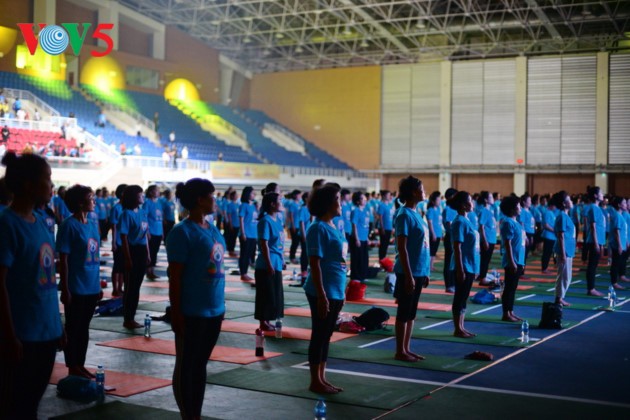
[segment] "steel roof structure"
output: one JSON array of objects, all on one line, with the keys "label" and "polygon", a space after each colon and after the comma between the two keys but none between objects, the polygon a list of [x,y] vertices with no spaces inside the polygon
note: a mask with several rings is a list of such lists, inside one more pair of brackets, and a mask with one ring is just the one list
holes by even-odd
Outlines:
[{"label": "steel roof structure", "polygon": [[630,49],[628,22],[630,14],[630,1],[496,0],[395,0],[389,1],[367,0],[119,0],[122,4],[163,24],[175,26],[207,44],[253,73],[420,62],[428,60],[485,58]]}]

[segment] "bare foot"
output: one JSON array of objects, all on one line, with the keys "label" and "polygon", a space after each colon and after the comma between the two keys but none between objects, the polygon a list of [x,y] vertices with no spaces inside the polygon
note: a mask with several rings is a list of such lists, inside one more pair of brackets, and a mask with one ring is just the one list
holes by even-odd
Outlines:
[{"label": "bare foot", "polygon": [[415,362],[419,360],[415,357],[409,354],[403,353],[404,354],[400,354],[396,353],[394,358],[397,360],[407,362]]},{"label": "bare foot", "polygon": [[91,372],[83,366],[79,368],[86,374],[88,378],[95,378],[96,376],[95,374]]},{"label": "bare foot", "polygon": [[558,303],[562,305],[567,307],[571,306],[571,304],[565,300],[560,298],[557,302]]},{"label": "bare foot", "polygon": [[503,315],[502,320],[502,321],[511,322],[518,322],[519,320],[518,318],[508,314],[507,315]]},{"label": "bare foot", "polygon": [[476,336],[477,334],[471,332],[465,329],[462,330],[471,337],[471,338]]},{"label": "bare foot", "polygon": [[425,360],[425,357],[423,356],[410,351],[407,351],[407,354],[415,358],[420,361],[423,360]]},{"label": "bare foot", "polygon": [[464,338],[472,338],[474,335],[466,331],[462,330],[455,330],[453,334],[455,337]]},{"label": "bare foot", "polygon": [[68,374],[71,376],[76,376],[90,379],[91,378],[88,373],[84,372],[81,368],[82,367],[71,367],[69,368],[68,369]]},{"label": "bare foot", "polygon": [[336,386],[327,381],[327,379],[323,379],[323,383],[328,386],[336,390],[338,391],[336,392],[343,392],[344,389],[341,387]]},{"label": "bare foot", "polygon": [[614,289],[619,290],[623,290],[627,289],[625,287],[620,285],[616,283],[613,286]]},{"label": "bare foot", "polygon": [[123,323],[123,327],[127,329],[136,329],[141,328],[144,326],[139,323],[135,321],[130,321],[132,322],[125,322]]},{"label": "bare foot", "polygon": [[242,275],[240,279],[242,280],[240,281],[250,282],[254,280],[250,277],[251,276],[246,275]]},{"label": "bare foot", "polygon": [[309,391],[319,394],[335,394],[339,392],[338,390],[326,384],[322,383],[318,383],[314,384],[310,384]]},{"label": "bare foot", "polygon": [[597,289],[592,289],[587,292],[587,295],[592,296],[601,297],[605,295],[603,293],[596,290]]},{"label": "bare foot", "polygon": [[268,321],[265,321],[260,324],[260,329],[263,331],[274,331],[276,330],[274,326],[269,323]]},{"label": "bare foot", "polygon": [[552,271],[547,269],[543,270],[540,272],[543,274],[552,274]]}]

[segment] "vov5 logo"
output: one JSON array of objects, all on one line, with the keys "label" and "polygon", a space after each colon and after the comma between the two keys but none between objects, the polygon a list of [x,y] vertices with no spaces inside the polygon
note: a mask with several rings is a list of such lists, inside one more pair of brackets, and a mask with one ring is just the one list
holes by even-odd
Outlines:
[{"label": "vov5 logo", "polygon": [[[43,51],[51,55],[60,55],[67,47],[70,44],[74,54],[78,56],[81,50],[90,27],[92,23],[83,23],[83,32],[79,35],[79,23],[62,23],[61,26],[42,23],[38,24],[40,29],[39,40],[34,36],[34,23],[18,23],[17,25],[21,31],[31,55],[35,54],[37,48],[38,42]],[[95,57],[102,57],[110,53],[113,48],[113,40],[109,35],[103,32],[110,30],[114,27],[114,23],[102,23],[97,25],[92,35],[93,38],[102,40],[108,46],[104,52],[95,51],[91,51],[91,55]]]}]

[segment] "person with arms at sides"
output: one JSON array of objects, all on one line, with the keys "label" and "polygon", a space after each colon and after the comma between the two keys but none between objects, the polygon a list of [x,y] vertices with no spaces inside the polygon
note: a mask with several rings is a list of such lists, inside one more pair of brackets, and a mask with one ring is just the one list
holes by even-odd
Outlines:
[{"label": "person with arms at sides", "polygon": [[[451,241],[451,224],[457,215],[457,211],[452,208],[449,205],[445,205],[442,211],[442,217],[444,237],[444,247],[445,255],[443,273],[446,293],[455,293],[455,274],[451,268],[451,264],[453,252],[453,247]],[[444,195],[446,202],[458,192],[455,188],[448,188]]]},{"label": "person with arms at sides", "polygon": [[586,243],[586,238],[588,237],[589,227],[588,217],[587,216],[590,209],[590,205],[591,203],[588,194],[582,196],[583,203],[580,222],[582,227],[582,238],[583,244],[582,248],[581,259],[583,263],[587,263],[588,257],[589,248]]},{"label": "person with arms at sides", "polygon": [[108,230],[107,225],[107,199],[103,197],[102,193],[102,189],[98,188],[95,193],[95,198],[96,204],[95,211],[97,215],[98,219],[99,228],[100,234],[100,242],[107,240],[107,234]]},{"label": "person with arms at sides", "polygon": [[590,204],[585,210],[585,217],[587,229],[587,234],[585,244],[587,249],[588,259],[586,275],[587,281],[587,294],[593,296],[603,296],[603,294],[595,289],[595,276],[600,257],[603,253],[603,247],[605,243],[606,218],[600,206],[603,199],[603,194],[599,187],[590,187],[587,194],[589,199]]},{"label": "person with arms at sides", "polygon": [[147,266],[150,262],[148,243],[148,223],[146,214],[141,207],[144,200],[143,189],[138,185],[131,185],[126,187],[123,193],[121,202],[123,211],[120,217],[119,226],[122,252],[124,259],[124,282],[123,311],[124,319],[123,328],[130,329],[141,328],[144,326],[134,320],[139,300],[140,290]]},{"label": "person with arms at sides", "polygon": [[65,360],[69,375],[91,378],[96,377],[84,367],[89,340],[89,326],[96,307],[97,301],[103,298],[100,283],[100,260],[99,233],[96,224],[89,222],[87,216],[95,207],[94,196],[90,187],[79,185],[68,188],[65,197],[66,204],[73,215],[62,222],[57,235],[57,250],[60,256],[59,265],[61,300],[65,309],[65,325],[67,336],[67,344],[64,350]]},{"label": "person with arms at sides", "polygon": [[630,203],[630,199],[626,197],[626,207],[622,211],[622,215],[628,227],[628,234],[626,239],[627,247],[625,251],[622,255],[622,260],[620,264],[621,271],[619,280],[623,282],[630,282],[630,280],[626,276],[626,270],[627,262],[630,256]]},{"label": "person with arms at sides", "polygon": [[217,342],[225,312],[225,269],[224,264],[225,242],[217,227],[207,222],[204,217],[213,212],[215,206],[213,194],[216,188],[210,181],[196,178],[177,186],[176,197],[189,212],[189,216],[177,224],[169,234],[166,247],[168,260],[169,292],[172,319],[171,324],[175,337],[176,357],[173,375],[173,391],[182,419],[200,419],[206,386],[207,363]]},{"label": "person with arms at sides", "polygon": [[618,290],[626,289],[618,283],[620,278],[623,273],[622,264],[624,261],[623,255],[628,249],[627,237],[628,239],[628,226],[622,214],[627,208],[627,201],[622,197],[614,196],[610,202],[610,206],[615,210],[610,215],[610,236],[609,240],[611,255],[610,277],[612,286]]},{"label": "person with arms at sides", "polygon": [[547,208],[543,215],[542,227],[543,231],[541,235],[543,242],[543,251],[541,259],[541,267],[543,275],[551,273],[548,269],[549,263],[552,255],[556,240],[554,229],[555,221],[557,214],[556,208],[550,199],[547,204]]},{"label": "person with arms at sides", "polygon": [[397,303],[397,308],[395,329],[396,335],[396,348],[395,359],[410,362],[424,360],[423,356],[413,353],[410,349],[410,342],[413,331],[413,327],[417,312],[417,308],[422,289],[428,286],[430,271],[430,251],[429,228],[420,214],[415,210],[417,203],[424,200],[425,196],[423,184],[419,179],[410,176],[401,180],[399,186],[399,200],[405,204],[397,213],[395,221],[396,243],[396,258],[394,269],[397,278],[394,293]]},{"label": "person with arms at sides", "polygon": [[146,275],[151,281],[159,278],[154,272],[157,261],[157,257],[163,237],[163,215],[161,203],[158,201],[159,191],[157,185],[150,185],[145,192],[146,197],[142,206],[143,209],[147,217],[149,228],[149,252],[150,262],[147,267]]},{"label": "person with arms at sides", "polygon": [[582,208],[583,208],[581,195],[575,195],[571,197],[572,202],[572,206],[569,212],[569,216],[574,224],[576,229],[576,233],[575,237],[577,238],[580,229],[580,225],[582,217]]},{"label": "person with arms at sides", "polygon": [[379,261],[386,257],[393,229],[393,215],[395,210],[391,192],[387,190],[383,190],[381,193],[381,198],[382,200],[377,210],[377,214],[380,226],[379,237],[380,241],[379,248]]},{"label": "person with arms at sides", "polygon": [[66,206],[64,199],[66,188],[62,186],[57,189],[57,195],[53,197],[53,209],[55,213],[55,218],[57,225],[60,225],[62,221],[71,216],[72,214]]},{"label": "person with arms at sides", "polygon": [[440,242],[443,236],[442,216],[440,211],[441,195],[439,191],[435,191],[429,196],[426,217],[430,235],[430,245],[431,267],[432,272],[434,269],[434,262]]},{"label": "person with arms at sides", "polygon": [[502,265],[505,271],[505,285],[502,297],[503,321],[517,322],[523,320],[515,315],[513,311],[516,289],[525,264],[525,250],[527,239],[526,234],[518,220],[521,213],[520,199],[516,195],[511,195],[504,198],[501,202],[500,208],[503,215],[501,219],[500,230],[502,241],[503,250],[502,257]]},{"label": "person with arms at sides", "polygon": [[480,267],[480,272],[477,280],[481,286],[492,285],[493,283],[486,280],[486,277],[497,239],[494,199],[493,195],[487,191],[481,191],[478,201],[479,222],[479,226],[478,230],[480,235],[481,244]]},{"label": "person with arms at sides", "polygon": [[558,215],[555,220],[554,227],[554,232],[557,239],[554,246],[554,251],[556,255],[558,272],[556,277],[555,298],[555,303],[570,306],[568,302],[564,300],[567,291],[571,283],[572,277],[572,269],[576,246],[576,231],[574,223],[572,219],[569,215],[570,211],[573,206],[572,202],[568,194],[564,191],[560,191],[552,196],[550,201],[558,211]]},{"label": "person with arms at sides", "polygon": [[352,242],[352,223],[351,219],[353,207],[351,199],[351,195],[350,191],[346,189],[342,189],[340,192],[342,212],[341,216],[343,220],[345,236],[348,244]]},{"label": "person with arms at sides", "polygon": [[237,256],[235,249],[236,241],[240,224],[238,214],[238,194],[236,190],[232,190],[228,195],[228,202],[226,208],[226,220],[225,237],[228,255],[233,258]]},{"label": "person with arms at sides", "polygon": [[298,216],[299,216],[299,196],[302,191],[294,190],[289,195],[289,199],[286,206],[287,214],[287,224],[291,237],[291,241],[289,258],[292,264],[297,264],[296,253],[297,249],[300,244]]},{"label": "person with arms at sides", "polygon": [[521,278],[525,280],[529,279],[529,277],[525,275],[525,268],[530,250],[533,250],[534,245],[535,225],[535,218],[530,210],[532,203],[530,195],[527,192],[520,197],[521,207],[521,212],[518,219],[522,226],[527,238],[527,242],[525,247],[525,251],[523,273]]},{"label": "person with arms at sides", "polygon": [[250,260],[255,257],[257,237],[257,224],[258,212],[254,203],[255,192],[251,186],[245,186],[242,192],[239,210],[240,244],[239,268],[241,280],[250,282],[254,280],[247,274]]},{"label": "person with arms at sides", "polygon": [[258,233],[259,253],[256,261],[255,278],[256,289],[255,312],[255,319],[259,320],[261,331],[271,331],[276,330],[269,321],[284,317],[284,299],[282,279],[282,273],[284,262],[284,242],[285,236],[283,227],[277,216],[281,209],[280,195],[272,192],[263,194],[262,205],[257,226]]},{"label": "person with arms at sides", "polygon": [[36,155],[17,156],[11,151],[3,156],[2,163],[6,167],[5,178],[6,187],[13,196],[11,204],[0,213],[0,347],[2,354],[0,361],[0,419],[36,419],[39,403],[46,389],[53,369],[57,349],[65,345],[65,336],[60,318],[54,260],[54,237],[34,209],[49,202],[52,197],[51,169],[45,159]]},{"label": "person with arms at sides", "polygon": [[115,191],[115,196],[118,200],[118,202],[113,204],[110,212],[109,219],[112,231],[112,252],[113,256],[112,279],[112,296],[115,297],[122,296],[123,292],[124,274],[125,270],[123,249],[120,234],[120,217],[123,211],[122,203],[121,202],[124,190],[128,186],[125,184],[119,184]]},{"label": "person with arms at sides", "polygon": [[341,209],[339,187],[327,183],[325,186],[313,192],[308,204],[310,213],[315,216],[315,220],[309,227],[307,231],[307,250],[311,269],[304,286],[311,313],[312,330],[308,353],[308,357],[310,373],[310,383],[309,390],[319,394],[334,394],[344,390],[327,382],[325,374],[329,346],[336,322],[345,300],[347,243],[332,222],[334,218],[341,215]]},{"label": "person with arms at sides", "polygon": [[163,219],[163,227],[164,239],[163,241],[166,245],[166,237],[175,225],[175,204],[173,200],[173,196],[170,189],[166,189],[163,194],[159,203],[162,211]]},{"label": "person with arms at sides", "polygon": [[306,232],[311,222],[311,215],[308,210],[308,206],[309,192],[302,193],[302,204],[298,213],[298,220],[297,220],[301,251],[300,257],[301,283],[303,284],[307,276],[308,264],[308,258],[306,250]]},{"label": "person with arms at sides", "polygon": [[475,276],[479,273],[480,259],[480,253],[479,232],[475,230],[467,217],[467,213],[471,212],[473,205],[471,195],[464,191],[458,191],[446,204],[457,212],[457,216],[451,224],[451,237],[453,249],[453,257],[451,261],[451,269],[455,274],[455,291],[453,299],[452,310],[454,326],[454,336],[464,338],[470,338],[476,335],[466,330],[464,325],[466,305]]},{"label": "person with arms at sides", "polygon": [[354,206],[351,217],[352,227],[352,241],[349,243],[351,255],[351,279],[358,280],[362,282],[366,279],[369,262],[368,251],[369,217],[368,211],[366,208],[366,196],[361,192],[355,192],[352,197],[352,201]]}]

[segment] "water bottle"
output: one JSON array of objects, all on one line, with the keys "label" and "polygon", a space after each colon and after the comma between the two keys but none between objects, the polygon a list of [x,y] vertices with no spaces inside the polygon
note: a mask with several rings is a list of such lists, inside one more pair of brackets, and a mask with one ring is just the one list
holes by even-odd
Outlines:
[{"label": "water bottle", "polygon": [[275,322],[275,337],[278,338],[282,338],[282,319],[279,317],[278,317]]},{"label": "water bottle", "polygon": [[144,337],[149,338],[151,337],[151,318],[149,314],[146,314],[144,322]]},{"label": "water bottle", "polygon": [[322,398],[316,403],[314,410],[314,416],[315,420],[325,420],[326,418],[326,405]]},{"label": "water bottle", "polygon": [[293,282],[294,281],[296,281],[298,276],[297,273],[297,271],[294,267],[292,277]]},{"label": "water bottle", "polygon": [[521,328],[521,340],[524,344],[529,342],[529,324],[527,320],[523,320]]},{"label": "water bottle", "polygon": [[102,365],[98,365],[95,376],[95,379],[97,391],[97,402],[104,402],[105,392],[105,372]]},{"label": "water bottle", "polygon": [[259,327],[255,332],[255,341],[256,345],[255,350],[255,356],[258,357],[264,357],[264,336],[263,332]]},{"label": "water bottle", "polygon": [[613,287],[612,289],[609,302],[610,309],[611,307],[613,310],[616,305],[617,301],[616,291]]}]

